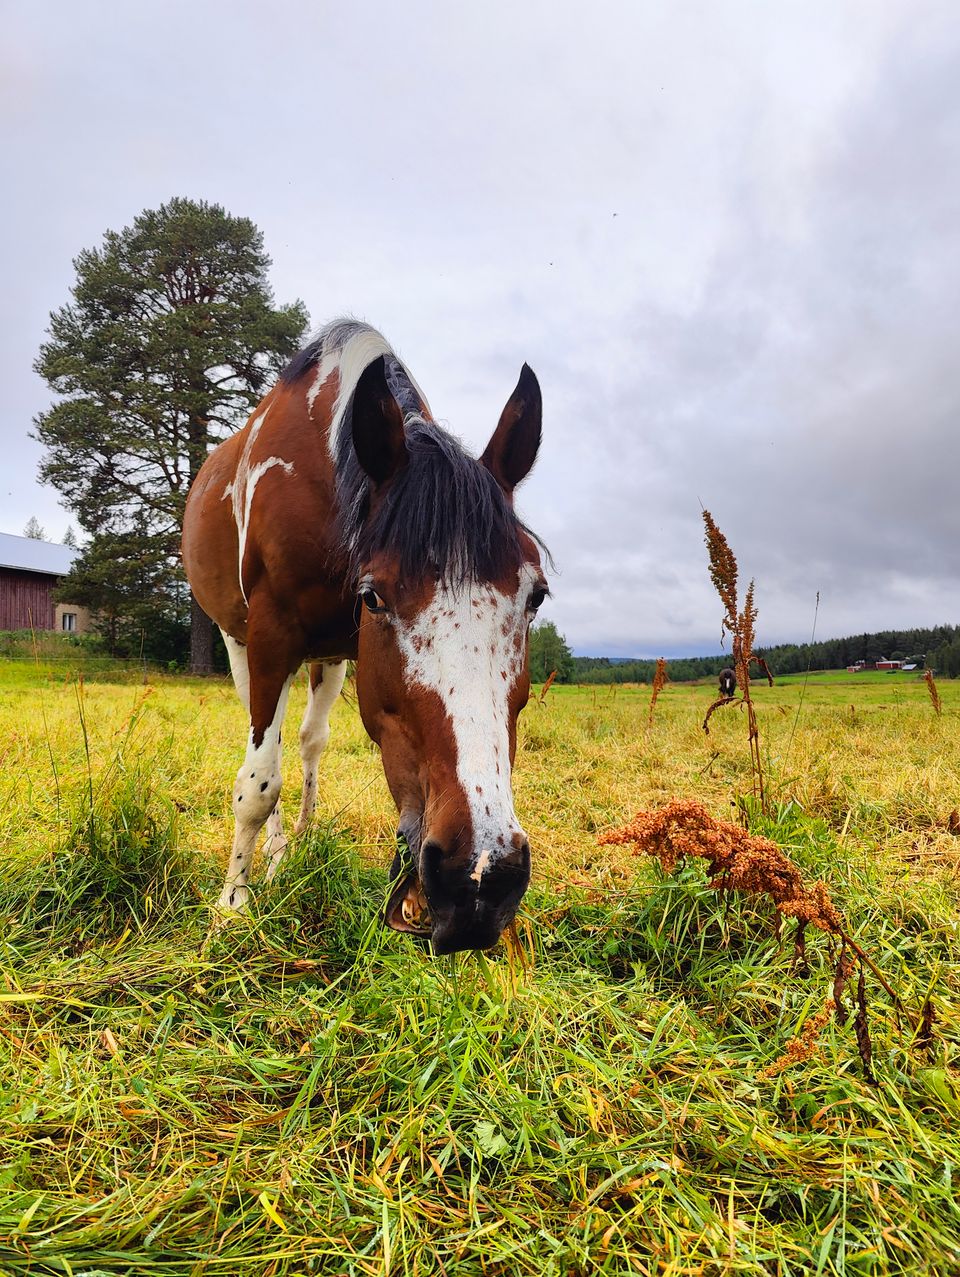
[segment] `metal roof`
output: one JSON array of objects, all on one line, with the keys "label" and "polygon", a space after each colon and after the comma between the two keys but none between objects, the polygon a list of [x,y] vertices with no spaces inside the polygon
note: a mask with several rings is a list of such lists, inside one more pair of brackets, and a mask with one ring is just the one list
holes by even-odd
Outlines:
[{"label": "metal roof", "polygon": [[10,534],[0,533],[0,567],[4,567],[59,576],[67,574],[78,551],[68,546]]}]

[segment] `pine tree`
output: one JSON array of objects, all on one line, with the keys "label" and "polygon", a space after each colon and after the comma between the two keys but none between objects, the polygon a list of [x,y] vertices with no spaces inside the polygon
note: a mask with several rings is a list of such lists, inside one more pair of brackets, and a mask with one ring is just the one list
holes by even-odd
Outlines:
[{"label": "pine tree", "polygon": [[[49,336],[34,367],[61,399],[35,420],[35,437],[46,447],[40,478],[56,487],[92,539],[82,556],[87,569],[99,564],[106,572],[120,537],[130,558],[137,538],[145,562],[165,561],[175,580],[182,580],[176,551],[186,492],[211,447],[242,424],[270,380],[299,346],[308,318],[301,302],[274,308],[262,235],[250,220],[229,215],[218,205],[175,198],[157,210],[146,210],[121,232],[108,231],[100,247],[79,253],[72,302],[51,314]],[[191,667],[200,673],[212,667],[212,626],[195,602],[191,602]],[[141,626],[148,623],[140,605],[152,606],[156,624],[170,617],[170,596],[163,590],[134,604],[132,595],[115,601],[117,608],[135,608]]]},{"label": "pine tree", "polygon": [[574,670],[574,659],[564,639],[552,621],[544,621],[531,630],[529,648],[529,664],[531,681],[538,683],[544,682],[553,670],[557,670],[557,681],[562,683],[571,681]]},{"label": "pine tree", "polygon": [[46,532],[35,516],[31,516],[26,525],[23,532],[24,537],[44,541],[48,540]]},{"label": "pine tree", "polygon": [[93,612],[94,626],[107,643],[113,656],[145,658],[164,663],[182,659],[181,636],[189,616],[189,593],[177,563],[177,535],[165,537],[151,530],[144,514],[134,517],[128,529],[120,533],[104,532],[93,538],[74,560],[69,575],[62,579],[55,592],[55,600],[84,606]]}]

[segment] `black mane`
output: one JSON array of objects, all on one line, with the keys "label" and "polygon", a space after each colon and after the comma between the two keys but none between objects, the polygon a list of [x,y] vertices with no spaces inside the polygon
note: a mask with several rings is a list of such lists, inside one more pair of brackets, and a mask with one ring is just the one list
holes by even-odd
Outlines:
[{"label": "black mane", "polygon": [[[524,560],[520,534],[533,535],[520,520],[491,471],[467,453],[457,439],[423,415],[424,405],[406,370],[393,353],[384,355],[387,384],[404,414],[408,463],[398,471],[371,515],[372,482],[358,462],[352,438],[352,402],[346,406],[338,426],[334,448],[342,543],[356,578],[368,560],[382,551],[397,556],[401,581],[416,582],[431,574],[450,586],[459,587],[470,581],[496,580],[519,568]],[[344,346],[353,337],[370,329],[357,321],[336,320],[290,362],[281,377],[291,383],[320,361],[326,351]]]},{"label": "black mane", "polygon": [[[467,454],[455,438],[417,412],[406,414],[405,433],[409,461],[391,480],[383,498],[370,516],[371,481],[359,464],[353,446],[350,413],[344,415],[337,443],[338,489],[345,544],[350,553],[354,572],[358,574],[362,564],[381,551],[397,555],[400,579],[409,582],[420,580],[431,571],[444,583],[458,587],[469,581],[497,580],[524,561],[519,535],[523,527],[491,471]],[[393,390],[394,376],[387,379]]]}]

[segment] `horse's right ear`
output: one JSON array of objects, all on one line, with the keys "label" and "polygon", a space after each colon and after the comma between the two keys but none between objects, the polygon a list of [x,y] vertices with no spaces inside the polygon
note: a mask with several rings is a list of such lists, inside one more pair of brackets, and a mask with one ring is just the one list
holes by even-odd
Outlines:
[{"label": "horse's right ear", "polygon": [[528,365],[524,363],[516,388],[504,408],[497,427],[480,460],[492,473],[508,496],[529,472],[535,461],[541,438],[542,401],[540,387],[535,375]]},{"label": "horse's right ear", "polygon": [[352,406],[352,433],[354,448],[361,467],[378,485],[387,482],[408,460],[404,431],[404,415],[387,384],[384,357],[380,356],[367,367],[359,378],[354,392]]}]

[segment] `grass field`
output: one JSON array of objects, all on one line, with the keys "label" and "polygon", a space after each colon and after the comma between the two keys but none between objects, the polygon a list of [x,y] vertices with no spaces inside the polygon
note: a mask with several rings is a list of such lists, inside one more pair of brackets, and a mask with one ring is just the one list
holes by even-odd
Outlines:
[{"label": "grass field", "polygon": [[[225,681],[77,679],[61,666],[0,663],[2,866],[0,870],[0,1274],[601,1274],[960,1274],[960,838],[949,828],[960,799],[960,685],[942,684],[943,716],[935,716],[923,683],[891,674],[785,679],[755,692],[771,807],[750,824],[779,843],[810,879],[823,878],[856,937],[909,1009],[932,997],[938,1019],[926,1048],[868,974],[876,1086],[864,1081],[852,1025],[826,1024],[811,1059],[764,1074],[830,993],[832,967],[826,936],[808,936],[808,969],[796,965],[790,935],[776,935],[769,905],[709,892],[699,863],[667,877],[651,859],[596,845],[598,834],[672,798],[694,798],[724,817],[752,787],[744,715],[728,707],[699,729],[714,686],[666,686],[648,728],[649,688],[555,688],[522,716],[515,786],[518,812],[535,848],[535,875],[519,928],[524,950],[435,960],[377,923],[395,820],[377,757],[347,699],[338,705],[322,770],[321,818],[247,916],[217,929],[210,914],[230,836],[229,791],[246,733],[242,712]],[[297,759],[285,756],[287,811],[300,795]]]}]

